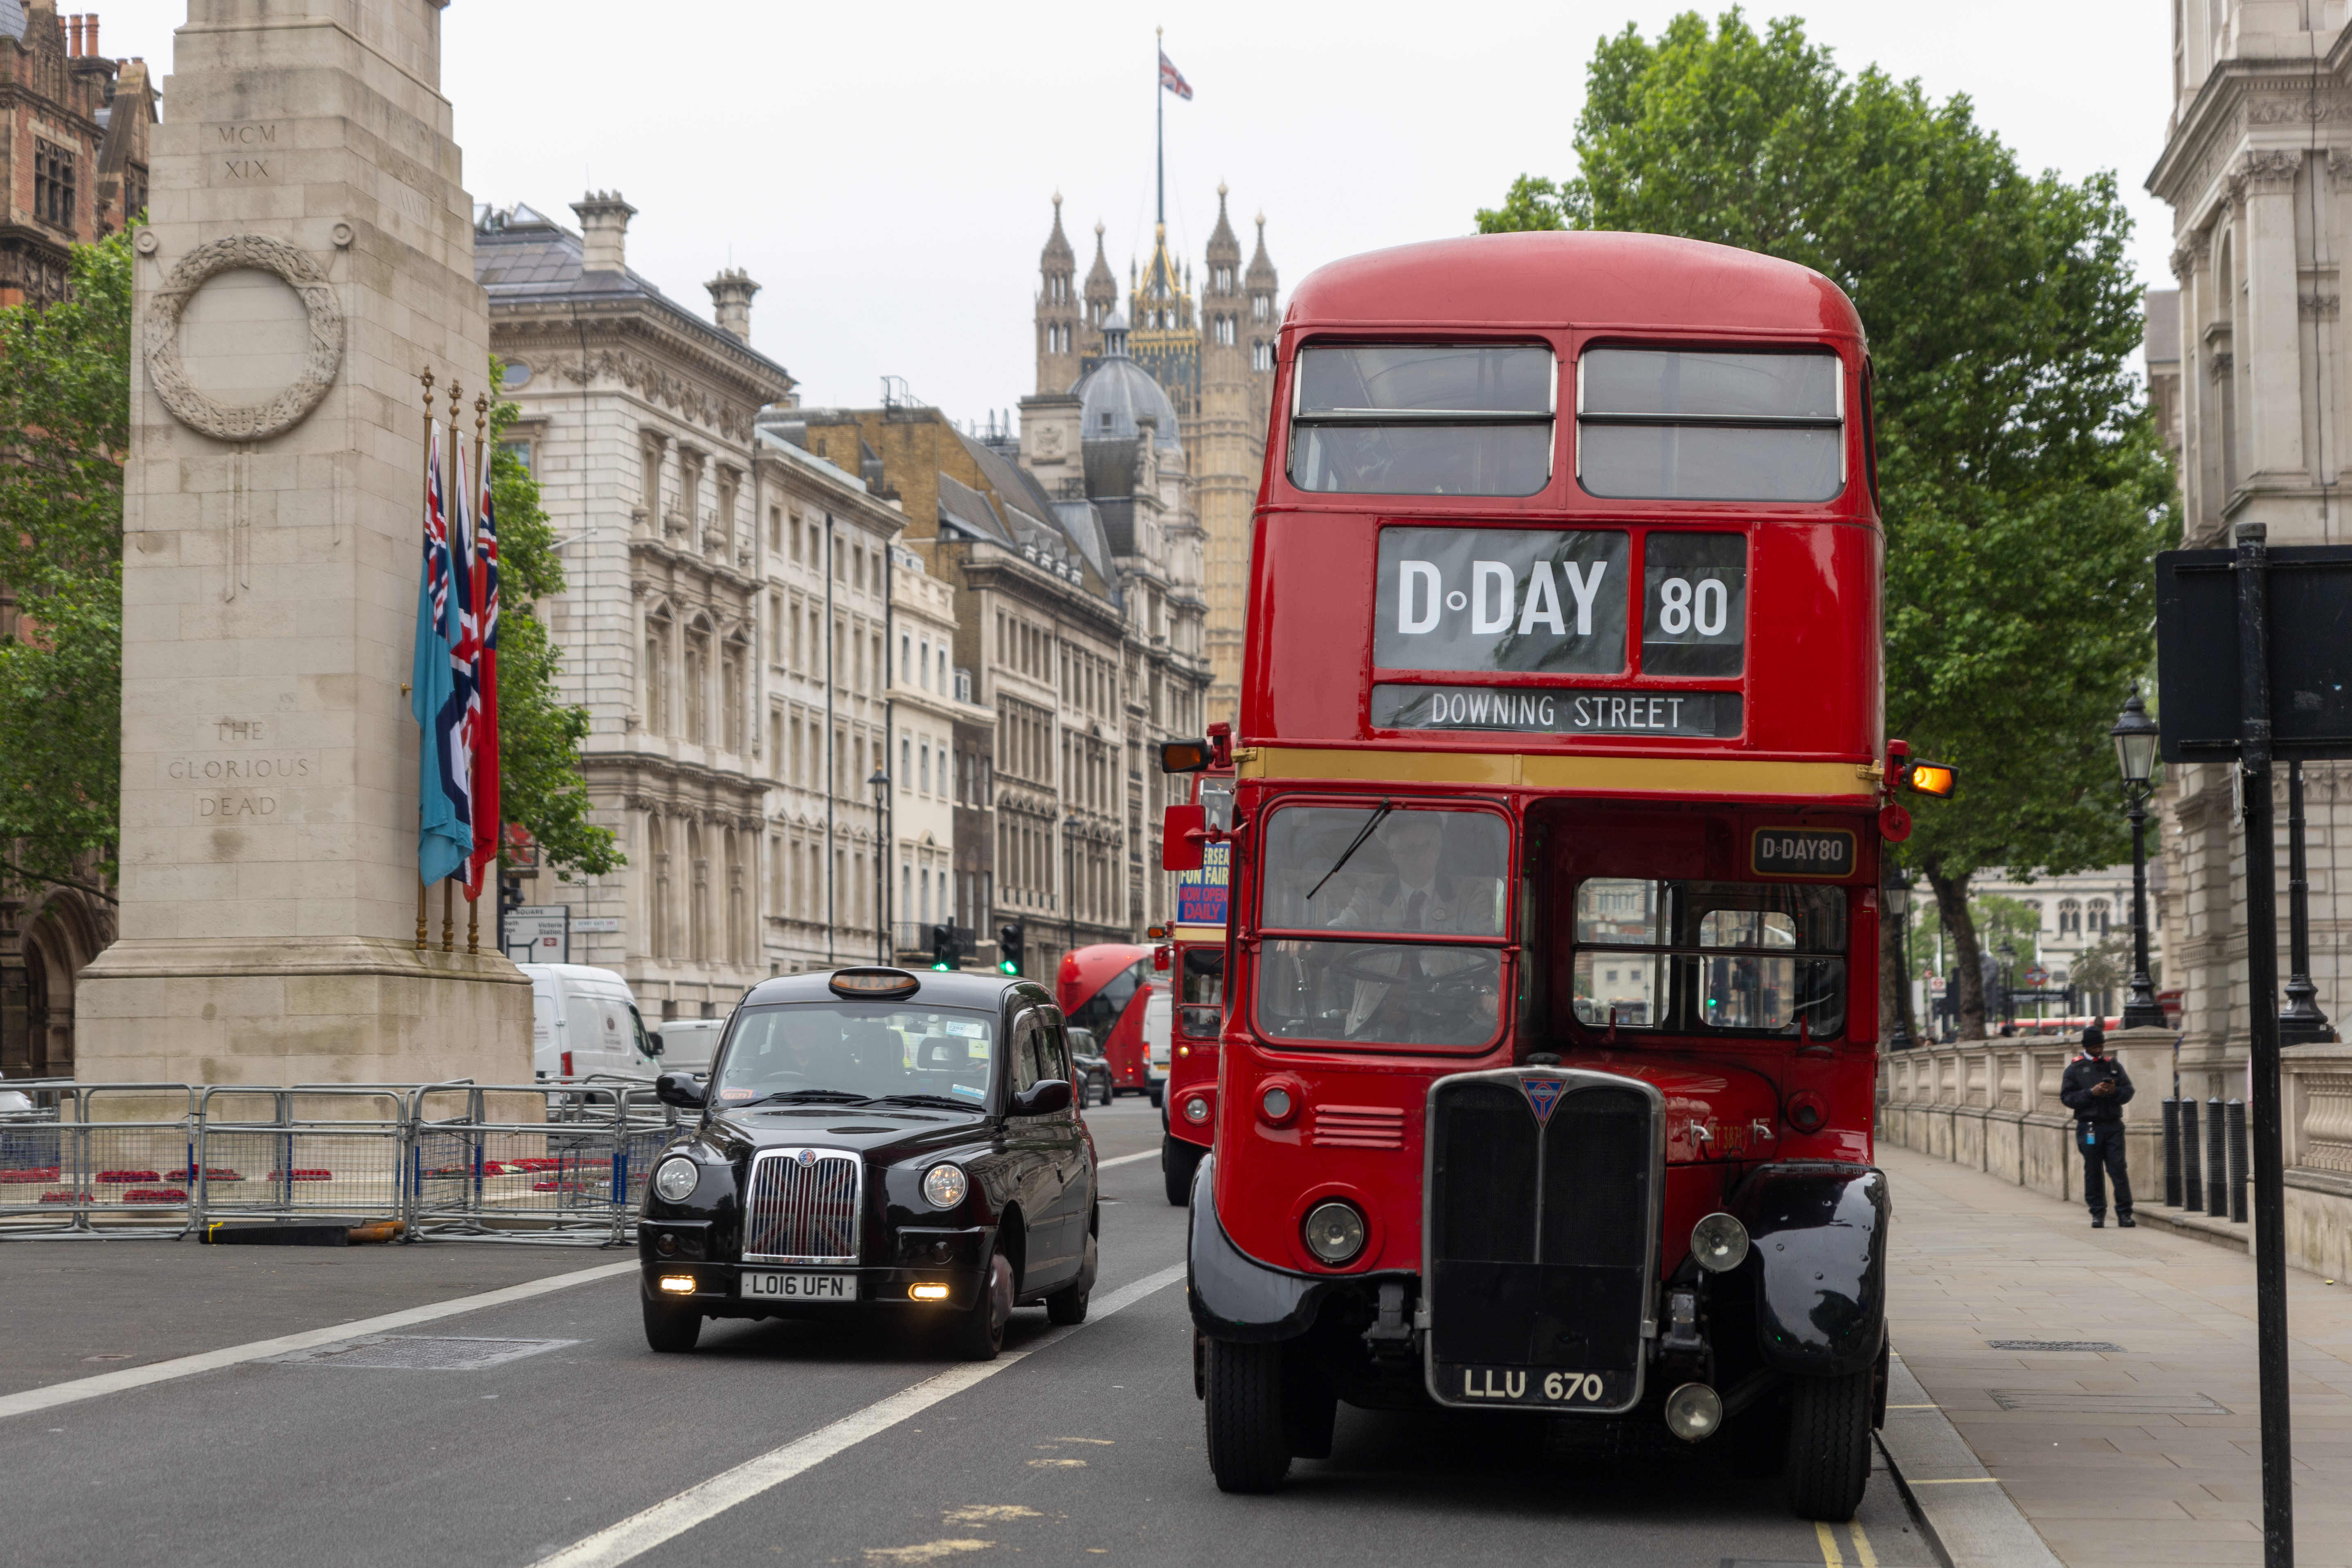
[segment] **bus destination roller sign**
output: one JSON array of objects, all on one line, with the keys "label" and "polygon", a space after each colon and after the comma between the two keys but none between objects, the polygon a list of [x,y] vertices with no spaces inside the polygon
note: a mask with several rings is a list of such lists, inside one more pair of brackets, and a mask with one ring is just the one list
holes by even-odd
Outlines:
[{"label": "bus destination roller sign", "polygon": [[1751,838],[1751,868],[1756,877],[1845,879],[1854,874],[1858,842],[1851,830],[1788,826],[1756,828]]},{"label": "bus destination roller sign", "polygon": [[1741,697],[1738,692],[1670,691],[1528,690],[1381,683],[1371,689],[1370,721],[1374,727],[1402,730],[1493,731],[1541,734],[1598,734],[1711,738],[1736,737],[1741,729]]}]

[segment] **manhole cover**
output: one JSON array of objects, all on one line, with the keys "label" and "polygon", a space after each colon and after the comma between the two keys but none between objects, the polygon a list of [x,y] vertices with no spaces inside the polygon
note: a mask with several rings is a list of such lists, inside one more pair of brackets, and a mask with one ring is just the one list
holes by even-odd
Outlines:
[{"label": "manhole cover", "polygon": [[2201,1394],[2089,1393],[2057,1390],[1993,1390],[1988,1392],[2002,1410],[2045,1413],[2076,1413],[2111,1415],[2203,1415],[2232,1413],[2227,1407]]},{"label": "manhole cover", "polygon": [[371,1369],[476,1371],[580,1342],[574,1340],[371,1335],[265,1359],[278,1364],[316,1364]]},{"label": "manhole cover", "polygon": [[1997,1340],[1987,1342],[1989,1348],[2006,1351],[2027,1352],[2120,1352],[2124,1348],[2116,1342],[2101,1341],[2066,1341]]}]

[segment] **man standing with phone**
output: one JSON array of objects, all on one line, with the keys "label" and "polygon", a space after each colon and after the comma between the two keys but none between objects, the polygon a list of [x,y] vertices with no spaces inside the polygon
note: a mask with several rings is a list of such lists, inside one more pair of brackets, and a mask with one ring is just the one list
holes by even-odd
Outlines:
[{"label": "man standing with phone", "polygon": [[2122,1110],[2136,1091],[2123,1066],[2107,1055],[2102,1026],[2095,1021],[2085,1027],[2082,1044],[2084,1054],[2065,1068],[2059,1098],[2076,1116],[2076,1140],[2084,1160],[2084,1192],[2093,1228],[2104,1228],[2106,1207],[2106,1177],[2113,1179],[2118,1226],[2135,1228],[2132,1194],[2127,1176]]}]

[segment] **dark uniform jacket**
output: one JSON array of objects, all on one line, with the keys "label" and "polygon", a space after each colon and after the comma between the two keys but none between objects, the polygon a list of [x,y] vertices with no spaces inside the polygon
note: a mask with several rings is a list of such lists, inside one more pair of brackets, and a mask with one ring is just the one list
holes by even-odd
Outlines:
[{"label": "dark uniform jacket", "polygon": [[[2111,1056],[2102,1059],[2084,1056],[2071,1063],[2064,1071],[2060,1096],[2062,1102],[2073,1110],[2078,1121],[2121,1121],[2123,1106],[2134,1096],[2135,1089],[2119,1060]],[[2112,1095],[2093,1095],[2092,1085],[2104,1079],[2116,1085]]]}]

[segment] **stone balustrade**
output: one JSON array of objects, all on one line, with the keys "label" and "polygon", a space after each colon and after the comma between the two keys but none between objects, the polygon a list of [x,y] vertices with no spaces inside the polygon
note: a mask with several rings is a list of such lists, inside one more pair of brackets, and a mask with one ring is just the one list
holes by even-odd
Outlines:
[{"label": "stone balustrade", "polygon": [[[2053,1196],[2080,1202],[2084,1170],[2073,1142],[2074,1117],[2058,1098],[2064,1068],[2079,1051],[2076,1037],[2029,1037],[1923,1047],[1882,1057],[1877,1134],[1880,1140],[1983,1171]],[[2352,1277],[2352,1045],[2322,1044],[2287,1047],[2283,1053],[2286,1226],[2289,1261],[2329,1278]],[[2137,1090],[2124,1114],[2128,1163],[2137,1205],[2144,1214],[2163,1215],[2162,1102],[2172,1091],[2178,1065],[2187,1096],[2244,1096],[2242,1055],[2231,1073],[2210,1062],[2176,1063],[2174,1031],[2158,1028],[2115,1031],[2107,1038]]]}]

